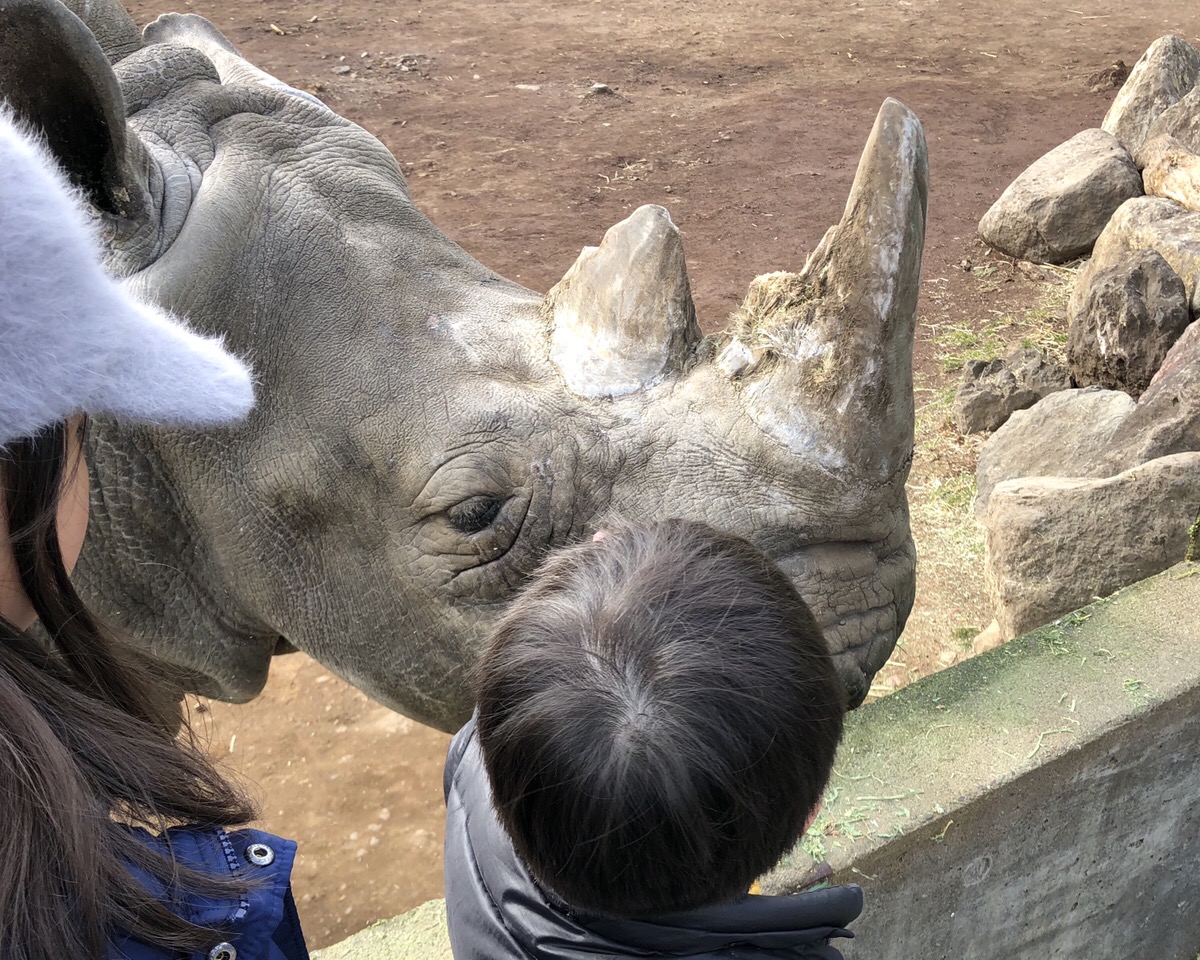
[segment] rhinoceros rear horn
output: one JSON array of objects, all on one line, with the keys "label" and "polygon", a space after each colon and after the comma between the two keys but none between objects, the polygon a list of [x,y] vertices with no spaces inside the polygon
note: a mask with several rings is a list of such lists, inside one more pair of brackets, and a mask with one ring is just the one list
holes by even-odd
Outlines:
[{"label": "rhinoceros rear horn", "polygon": [[756,279],[736,320],[733,341],[718,359],[730,374],[744,377],[748,411],[766,431],[798,453],[804,452],[832,471],[851,470],[876,480],[894,479],[907,470],[913,443],[912,349],[925,230],[928,184],[927,150],[921,123],[909,109],[891,98],[882,105],[862,156],[841,221],[828,231],[799,274],[771,274]]},{"label": "rhinoceros rear horn", "polygon": [[135,171],[140,157],[136,140],[128,133],[121,90],[104,50],[87,26],[58,0],[0,0],[0,96],[20,121],[43,134],[49,148],[75,184],[84,190],[95,207],[131,219],[145,209],[145,192]]},{"label": "rhinoceros rear horn", "polygon": [[693,305],[680,235],[665,208],[647,205],[607,231],[599,247],[587,247],[547,297],[546,306],[553,325],[551,356],[574,393],[585,397],[621,396],[646,388],[679,371],[687,363],[700,336]]}]

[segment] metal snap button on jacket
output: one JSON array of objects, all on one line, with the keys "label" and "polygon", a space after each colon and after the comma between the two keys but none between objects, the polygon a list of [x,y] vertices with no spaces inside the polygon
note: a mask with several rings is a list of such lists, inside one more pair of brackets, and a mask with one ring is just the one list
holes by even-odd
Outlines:
[{"label": "metal snap button on jacket", "polygon": [[213,947],[208,954],[208,960],[236,960],[237,956],[237,950],[233,945],[227,942],[222,942]]},{"label": "metal snap button on jacket", "polygon": [[253,864],[259,866],[266,866],[271,864],[275,858],[275,853],[273,849],[265,844],[261,843],[255,843],[248,846],[246,850],[246,857]]}]

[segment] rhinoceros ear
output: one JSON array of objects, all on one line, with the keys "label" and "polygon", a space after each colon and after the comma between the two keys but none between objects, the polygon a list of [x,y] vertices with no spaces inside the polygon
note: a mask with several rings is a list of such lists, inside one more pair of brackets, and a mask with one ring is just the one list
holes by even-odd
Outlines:
[{"label": "rhinoceros ear", "polygon": [[71,11],[82,20],[97,40],[111,64],[115,64],[144,46],[141,33],[134,20],[118,0],[61,0]]},{"label": "rhinoceros ear", "polygon": [[87,26],[58,0],[0,0],[0,95],[19,121],[44,135],[49,148],[74,183],[85,191],[94,206],[121,217],[136,218],[145,210],[145,191],[134,171],[141,156],[140,145],[127,129],[122,93],[105,52]]}]

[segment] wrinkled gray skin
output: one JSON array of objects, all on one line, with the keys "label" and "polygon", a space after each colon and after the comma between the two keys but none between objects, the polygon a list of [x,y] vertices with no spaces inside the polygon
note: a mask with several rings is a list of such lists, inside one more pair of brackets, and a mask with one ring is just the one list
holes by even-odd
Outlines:
[{"label": "wrinkled gray skin", "polygon": [[781,563],[823,623],[855,705],[890,653],[912,606],[916,565],[904,490],[913,444],[911,348],[925,220],[926,154],[920,124],[902,104],[886,102],[869,141],[842,224],[831,230],[804,270],[811,302],[764,327],[752,350],[736,343],[718,361],[696,332],[678,234],[661,208],[643,208],[587,251],[549,299],[502,279],[453,244],[413,207],[394,157],[370,134],[243,61],[214,27],[200,17],[166,15],[138,34],[124,12],[97,0],[74,7],[104,39],[113,68],[84,25],[53,0],[0,0],[0,92],[49,133],[50,143],[106,216],[112,269],[205,331],[218,331],[257,367],[260,403],[245,426],[202,434],[94,423],[91,450],[95,483],[91,538],[78,574],[85,596],[194,690],[239,702],[260,692],[273,654],[299,647],[380,702],[427,723],[451,730],[470,712],[465,677],[489,626],[549,549],[588,535],[607,518],[691,517],[748,536]]}]

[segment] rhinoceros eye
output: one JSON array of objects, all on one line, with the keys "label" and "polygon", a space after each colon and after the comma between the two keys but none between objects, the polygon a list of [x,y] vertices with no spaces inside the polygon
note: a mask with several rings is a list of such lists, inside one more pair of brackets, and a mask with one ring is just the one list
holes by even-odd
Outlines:
[{"label": "rhinoceros eye", "polygon": [[447,515],[451,523],[456,529],[465,534],[472,534],[480,532],[489,527],[496,519],[505,503],[504,499],[493,496],[475,496],[459,503],[449,509]]}]

